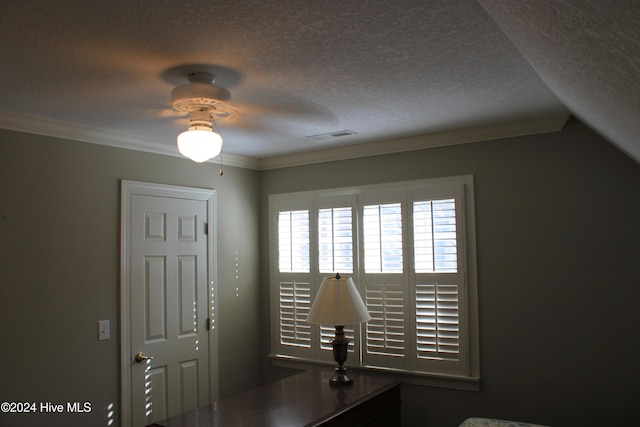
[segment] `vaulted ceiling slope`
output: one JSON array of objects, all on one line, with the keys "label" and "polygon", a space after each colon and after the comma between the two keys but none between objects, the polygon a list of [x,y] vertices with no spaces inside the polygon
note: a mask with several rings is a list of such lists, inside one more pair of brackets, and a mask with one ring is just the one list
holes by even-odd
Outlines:
[{"label": "vaulted ceiling slope", "polygon": [[550,1],[528,0],[478,0],[529,62],[546,84],[573,114],[613,143],[640,163],[640,1],[599,0],[554,0]]},{"label": "vaulted ceiling slope", "polygon": [[204,71],[217,75],[215,83],[229,90],[231,113],[215,121],[223,136],[225,163],[258,169],[557,130],[572,113],[640,162],[640,128],[638,124],[639,29],[640,2],[593,0],[391,0],[298,1],[268,0],[141,0],[79,1],[22,0],[0,2],[0,127],[177,156],[175,136],[187,128],[186,116],[175,114],[170,107],[170,90],[187,82],[187,73]]}]

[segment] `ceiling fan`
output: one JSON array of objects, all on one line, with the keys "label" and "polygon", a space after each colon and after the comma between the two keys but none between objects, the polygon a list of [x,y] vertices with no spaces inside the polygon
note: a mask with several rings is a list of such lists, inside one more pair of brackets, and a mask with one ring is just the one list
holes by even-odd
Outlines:
[{"label": "ceiling fan", "polygon": [[171,105],[178,114],[189,114],[189,126],[188,130],[178,135],[177,140],[178,149],[180,153],[196,162],[204,162],[220,154],[223,142],[215,123],[215,118],[239,118],[239,113],[226,102],[230,99],[230,93],[227,89],[214,85],[215,78],[213,74],[205,72],[195,72],[188,75],[189,80],[188,84],[178,86],[171,91]]},{"label": "ceiling fan", "polygon": [[[186,64],[166,70],[163,74],[164,79],[177,85],[171,92],[171,105],[158,111],[159,116],[171,119],[185,126],[184,120],[188,118],[188,130],[178,135],[178,148],[181,154],[197,162],[204,162],[216,156],[221,152],[222,142],[218,124],[235,132],[247,132],[261,137],[268,135],[280,140],[293,137],[304,138],[306,134],[296,135],[291,131],[312,124],[332,123],[337,120],[331,111],[316,103],[284,89],[260,84],[244,84],[240,92],[240,104],[236,101],[231,104],[231,93],[227,88],[216,84],[216,76],[225,81],[228,85],[235,86],[244,79],[241,74],[233,69],[218,65]],[[188,80],[188,84],[179,84],[178,80],[184,81],[185,74]],[[208,142],[197,141],[196,136]]]}]

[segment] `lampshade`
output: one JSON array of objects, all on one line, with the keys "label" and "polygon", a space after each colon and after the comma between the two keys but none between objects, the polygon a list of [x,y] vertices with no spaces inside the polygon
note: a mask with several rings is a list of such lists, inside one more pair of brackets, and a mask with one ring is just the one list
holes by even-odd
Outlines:
[{"label": "lampshade", "polygon": [[223,142],[221,137],[218,133],[214,132],[209,128],[208,130],[200,128],[198,129],[191,129],[190,129],[178,135],[177,140],[178,149],[181,154],[196,162],[203,162],[217,156],[221,151]]},{"label": "lampshade", "polygon": [[338,275],[335,277],[328,277],[324,278],[320,288],[309,313],[307,321],[311,323],[325,325],[347,325],[365,322],[371,319],[370,315],[351,277],[341,277]]}]

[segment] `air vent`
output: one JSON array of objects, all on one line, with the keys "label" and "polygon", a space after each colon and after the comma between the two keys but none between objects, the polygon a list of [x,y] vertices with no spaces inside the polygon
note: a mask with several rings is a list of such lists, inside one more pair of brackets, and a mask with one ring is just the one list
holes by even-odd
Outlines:
[{"label": "air vent", "polygon": [[341,130],[339,131],[335,131],[330,133],[320,134],[308,136],[304,137],[307,139],[316,140],[323,140],[342,137],[358,134],[356,132],[348,130]]}]

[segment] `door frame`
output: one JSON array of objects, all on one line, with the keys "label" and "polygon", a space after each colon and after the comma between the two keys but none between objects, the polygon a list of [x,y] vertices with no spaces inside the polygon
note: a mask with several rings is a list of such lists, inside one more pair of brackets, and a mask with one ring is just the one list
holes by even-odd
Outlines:
[{"label": "door frame", "polygon": [[212,189],[196,188],[136,181],[126,180],[121,180],[121,212],[120,225],[121,237],[120,294],[120,417],[122,427],[132,427],[132,397],[131,387],[132,361],[133,357],[130,332],[131,324],[131,274],[130,261],[132,196],[138,195],[179,198],[206,201],[208,230],[207,236],[208,306],[210,323],[208,356],[209,360],[209,374],[210,404],[218,399],[219,386],[218,375],[218,338],[216,317],[217,317],[217,234],[217,192]]}]

